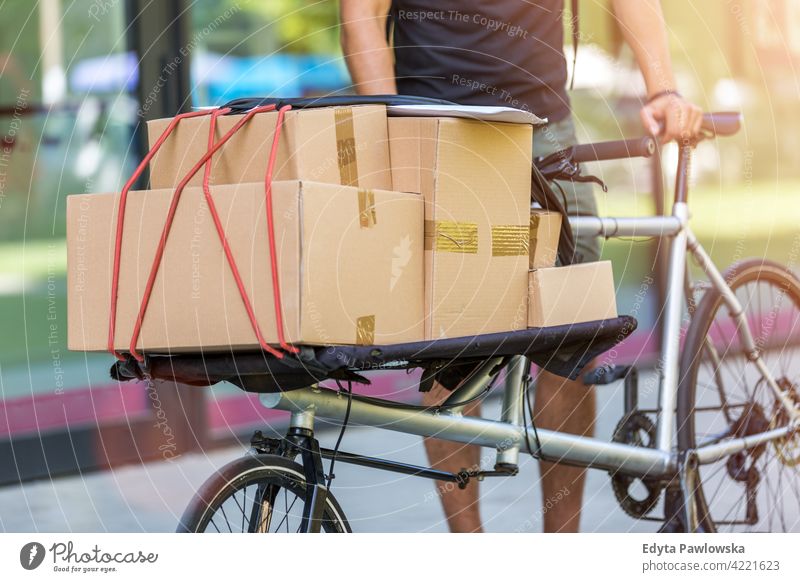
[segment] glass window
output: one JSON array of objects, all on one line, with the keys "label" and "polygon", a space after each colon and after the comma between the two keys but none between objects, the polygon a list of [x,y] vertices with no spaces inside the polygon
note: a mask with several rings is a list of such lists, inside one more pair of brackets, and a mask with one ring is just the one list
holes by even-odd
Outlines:
[{"label": "glass window", "polygon": [[273,0],[269,2],[240,3],[233,0],[210,0],[195,4],[191,18],[190,47],[192,51],[191,77],[194,105],[219,105],[231,99],[250,96],[308,96],[339,92],[351,84],[339,47],[338,24],[338,2],[310,2],[303,0]]},{"label": "glass window", "polygon": [[131,148],[137,107],[133,92],[137,82],[136,59],[126,51],[124,2],[113,0],[39,1],[5,0],[0,21],[0,319],[3,331],[0,335],[0,404],[10,411],[0,422],[0,434],[53,427],[74,421],[87,422],[92,409],[90,399],[76,407],[57,399],[66,393],[77,394],[108,379],[108,355],[75,353],[67,351],[65,197],[73,193],[117,190],[134,166],[136,154]]}]

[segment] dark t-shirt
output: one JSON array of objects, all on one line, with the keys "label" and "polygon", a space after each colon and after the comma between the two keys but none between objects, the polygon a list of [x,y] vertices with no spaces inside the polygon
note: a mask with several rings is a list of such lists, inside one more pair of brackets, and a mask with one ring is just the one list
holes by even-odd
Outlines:
[{"label": "dark t-shirt", "polygon": [[502,105],[528,110],[553,122],[566,118],[571,109],[566,91],[567,71],[563,48],[563,0],[393,0],[391,10],[398,93],[440,98],[464,104],[485,105]]}]

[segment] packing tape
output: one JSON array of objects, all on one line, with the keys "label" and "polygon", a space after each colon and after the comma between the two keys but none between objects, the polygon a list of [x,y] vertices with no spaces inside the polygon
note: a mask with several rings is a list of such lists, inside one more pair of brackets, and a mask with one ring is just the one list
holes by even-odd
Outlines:
[{"label": "packing tape", "polygon": [[352,107],[338,107],[334,109],[335,123],[335,130],[337,150],[337,161],[342,185],[353,186],[358,186],[358,176],[357,155],[354,134],[354,127]]},{"label": "packing tape", "polygon": [[372,190],[359,189],[357,193],[358,195],[359,217],[359,223],[361,228],[369,228],[375,226],[377,222],[375,203],[375,197]]},{"label": "packing tape", "polygon": [[530,225],[496,225],[491,227],[492,251],[492,256],[515,256],[526,255],[529,253]]},{"label": "packing tape", "polygon": [[425,220],[425,250],[432,250],[438,252],[449,252],[471,254],[478,254],[478,227],[477,223],[446,221],[433,221]]},{"label": "packing tape", "polygon": [[356,323],[356,345],[374,345],[375,325],[375,315],[370,315],[357,318]]}]

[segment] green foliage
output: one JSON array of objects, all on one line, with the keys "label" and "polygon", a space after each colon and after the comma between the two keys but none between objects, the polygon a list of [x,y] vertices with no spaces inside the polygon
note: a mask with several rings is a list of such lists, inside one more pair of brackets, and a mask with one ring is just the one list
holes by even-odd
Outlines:
[{"label": "green foliage", "polygon": [[194,4],[192,8],[193,27],[196,31],[228,10],[233,13],[232,17],[206,40],[210,51],[243,55],[268,54],[276,51],[300,54],[330,54],[338,52],[338,3],[330,0],[210,0]]}]

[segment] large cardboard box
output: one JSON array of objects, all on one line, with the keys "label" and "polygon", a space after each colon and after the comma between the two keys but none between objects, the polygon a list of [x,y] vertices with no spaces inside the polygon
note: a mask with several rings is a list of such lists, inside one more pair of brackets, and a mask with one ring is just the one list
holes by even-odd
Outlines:
[{"label": "large cardboard box", "polygon": [[527,288],[532,130],[530,125],[447,118],[389,117],[389,131],[393,186],[394,190],[423,193],[425,201],[425,332],[428,339],[464,336],[525,328],[527,319]]},{"label": "large cardboard box", "polygon": [[532,208],[530,218],[530,242],[529,269],[552,267],[557,263],[558,247],[562,222],[562,215],[558,212],[544,210],[540,208]]},{"label": "large cardboard box", "polygon": [[[279,276],[286,336],[290,342],[309,344],[384,344],[422,339],[423,291],[423,201],[418,195],[290,180],[273,184]],[[181,198],[137,346],[144,351],[186,351],[259,348],[257,341],[223,251],[201,188],[187,188]],[[106,350],[118,194],[82,194],[67,197],[69,349],[77,350]],[[266,341],[277,344],[266,222],[263,183],[213,186],[211,192]],[[139,305],[173,190],[132,191],[128,199],[123,237],[115,347],[127,351]]]},{"label": "large cardboard box", "polygon": [[[273,180],[307,180],[366,188],[391,190],[386,110],[381,104],[348,107],[330,107],[290,111],[286,114],[280,137]],[[278,113],[264,112],[255,115],[236,132],[212,157],[211,184],[255,183],[264,181],[268,159],[272,146]],[[175,187],[207,150],[210,120],[208,116],[182,119],[150,163],[150,182],[153,189]],[[241,119],[241,115],[218,116],[215,131],[216,139],[220,138]],[[147,122],[149,142],[151,147],[172,120],[160,119]],[[194,186],[202,185],[202,168],[188,184]]]},{"label": "large cardboard box", "polygon": [[530,272],[528,327],[546,327],[571,324],[612,318],[617,316],[615,292],[611,261],[600,261],[567,266],[537,269]]}]

